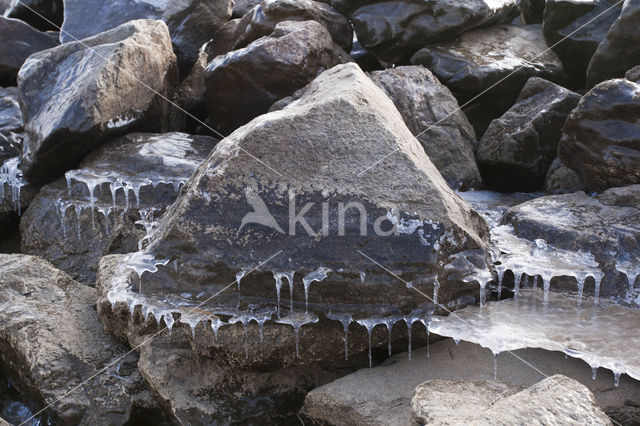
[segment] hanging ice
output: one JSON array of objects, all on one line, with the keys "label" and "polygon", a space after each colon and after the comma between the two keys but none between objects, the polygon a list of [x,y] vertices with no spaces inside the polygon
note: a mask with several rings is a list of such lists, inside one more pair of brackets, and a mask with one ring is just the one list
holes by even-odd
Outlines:
[{"label": "hanging ice", "polygon": [[11,201],[19,216],[21,214],[21,199],[20,201],[21,190],[27,183],[23,176],[22,172],[19,167],[19,157],[15,157],[7,160],[0,167],[0,203],[4,202],[5,194],[5,185],[7,186],[11,194]]},{"label": "hanging ice", "polygon": [[305,312],[308,312],[308,301],[309,289],[312,282],[317,281],[319,282],[327,278],[329,272],[331,272],[331,269],[324,267],[320,267],[312,272],[308,274],[303,278],[303,282],[305,295]]},{"label": "hanging ice", "polygon": [[316,315],[307,313],[293,313],[293,312],[286,316],[287,317],[282,317],[276,320],[277,323],[289,325],[293,327],[295,335],[296,358],[300,357],[299,356],[299,333],[302,326],[306,324],[316,323],[320,320]]},{"label": "hanging ice", "polygon": [[342,324],[344,332],[345,357],[346,361],[348,358],[348,339],[349,325],[353,322],[353,318],[351,314],[347,313],[333,313],[329,312],[326,317],[332,320],[338,321]]}]

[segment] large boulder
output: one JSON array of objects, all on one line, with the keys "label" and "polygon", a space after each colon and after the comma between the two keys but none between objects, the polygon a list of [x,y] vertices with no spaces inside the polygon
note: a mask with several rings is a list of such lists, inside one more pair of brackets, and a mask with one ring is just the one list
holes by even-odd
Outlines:
[{"label": "large boulder", "polygon": [[369,77],[390,96],[411,132],[416,135],[428,156],[452,188],[465,190],[482,184],[475,158],[476,139],[474,130],[463,112],[459,110],[458,102],[447,88],[438,81],[429,70],[420,66],[403,66],[392,69],[372,72]]},{"label": "large boulder", "polygon": [[[81,161],[91,149],[112,138],[133,131],[153,130],[167,122],[168,109],[163,98],[176,86],[178,77],[175,56],[172,51],[168,29],[162,21],[140,20],[130,22],[117,28],[79,42],[72,42],[31,56],[25,63],[18,76],[20,99],[27,135],[24,146],[22,164],[25,175],[34,182],[45,183],[58,177]],[[101,50],[98,56],[94,50]]]},{"label": "large boulder", "polygon": [[547,43],[560,58],[567,72],[571,75],[573,88],[577,89],[585,87],[586,81],[586,74],[589,63],[598,46],[604,39],[609,29],[619,14],[621,9],[612,6],[615,2],[606,0],[588,0],[584,1],[566,0],[546,0],[542,30]]},{"label": "large boulder", "polygon": [[[48,408],[47,412],[52,414],[52,422],[62,424],[124,424],[135,419],[141,411],[158,408],[135,366],[136,354],[126,355],[129,349],[105,333],[95,311],[96,293],[94,289],[79,284],[44,260],[27,255],[0,255],[0,275],[3,279],[0,294],[0,357],[10,373],[12,382],[27,399]],[[88,385],[81,385],[90,378]]]},{"label": "large boulder", "polygon": [[21,219],[21,248],[23,253],[41,256],[82,283],[93,284],[100,257],[110,253],[124,253],[136,251],[140,240],[145,238],[167,207],[175,201],[179,189],[206,158],[217,142],[214,138],[200,136],[194,137],[179,133],[164,134],[131,134],[107,143],[89,155],[81,164],[79,169],[68,171],[65,178],[61,178],[42,188]]},{"label": "large boulder", "polygon": [[419,49],[428,44],[451,39],[473,28],[509,22],[519,14],[516,0],[503,0],[493,1],[477,0],[465,1],[439,0],[426,2],[419,0],[399,0],[391,1],[369,0],[332,0],[333,7],[348,16],[353,25],[362,46],[376,55],[381,61],[391,64],[404,64]]},{"label": "large boulder", "polygon": [[587,72],[587,87],[590,88],[603,81],[615,78],[623,78],[628,69],[640,64],[640,50],[637,45],[640,41],[640,2],[632,0],[626,0],[618,18],[613,24],[600,44],[591,59]]},{"label": "large boulder", "polygon": [[53,30],[57,31],[62,24],[63,20],[63,0],[12,0],[10,5],[6,11],[5,16],[23,21],[34,27],[43,31]]},{"label": "large boulder", "polygon": [[[451,278],[444,268],[451,255],[463,252],[476,260],[478,270],[488,274],[485,253],[488,230],[485,222],[449,188],[388,97],[354,64],[344,64],[324,72],[283,109],[260,116],[219,143],[210,156],[195,173],[176,202],[163,217],[144,252],[102,260],[98,276],[100,314],[107,328],[131,340],[144,328],[145,318],[152,314],[156,321],[190,334],[194,329],[193,346],[198,352],[230,364],[272,370],[298,362],[329,361],[344,358],[343,324],[330,318],[342,318],[347,327],[352,320],[414,323],[435,308],[417,289],[455,307],[475,299],[461,296],[478,295],[478,285]],[[347,341],[347,353],[357,353],[367,349],[366,327],[360,327]],[[411,284],[409,288],[371,261],[371,257]],[[372,345],[387,345],[387,332],[372,336]],[[396,326],[392,334],[393,341],[406,335],[407,327]],[[215,306],[202,303],[214,297]],[[386,161],[366,171],[386,156]]]},{"label": "large boulder", "polygon": [[581,97],[576,93],[541,78],[533,77],[527,83],[520,94],[516,103],[501,117],[493,121],[479,143],[477,156],[484,181],[489,187],[509,191],[532,191],[542,188],[549,167],[557,155],[557,144],[562,135],[562,128],[569,113],[576,107]]},{"label": "large boulder", "polygon": [[582,99],[575,110],[568,117],[563,130],[563,136],[559,143],[558,154],[564,164],[576,172],[588,187],[599,192],[611,187],[622,186],[640,183],[640,98],[637,94],[640,90],[640,83],[635,83],[625,79],[616,79],[603,82],[591,89]]},{"label": "large boulder", "polygon": [[22,21],[15,19],[10,19],[0,16],[0,86],[15,86],[18,72],[28,57],[34,53],[57,46],[59,43],[49,34],[39,31]]},{"label": "large boulder", "polygon": [[291,94],[305,86],[323,71],[350,60],[349,55],[335,43],[327,30],[320,24],[314,21],[305,21],[301,22],[287,21],[278,24],[268,37],[263,37],[251,43],[246,47],[218,56],[209,63],[205,71],[206,94],[205,101],[210,119],[221,133],[227,134],[259,115],[267,112],[274,102]]},{"label": "large boulder", "polygon": [[60,36],[61,41],[65,43],[93,36],[135,19],[151,19],[164,21],[168,27],[181,70],[186,73],[196,60],[199,47],[213,37],[214,33],[230,18],[234,4],[232,0],[200,0],[160,1],[112,0],[108,2],[97,0],[64,0],[64,22]]}]

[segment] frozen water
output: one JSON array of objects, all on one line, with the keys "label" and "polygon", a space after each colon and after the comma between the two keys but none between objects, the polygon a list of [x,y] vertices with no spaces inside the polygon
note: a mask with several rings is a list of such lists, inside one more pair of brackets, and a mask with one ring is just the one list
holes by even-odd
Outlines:
[{"label": "frozen water", "polygon": [[371,343],[372,332],[375,327],[380,324],[384,324],[384,320],[380,318],[370,318],[366,319],[360,319],[355,322],[366,328],[368,335],[368,347],[369,363],[369,367],[372,367],[372,341]]},{"label": "frozen water", "polygon": [[338,321],[342,324],[344,331],[345,358],[345,360],[348,360],[348,337],[349,327],[353,319],[352,315],[349,313],[335,313],[329,312],[326,317],[332,320]]},{"label": "frozen water", "polygon": [[273,272],[274,277],[276,282],[277,308],[277,313],[280,317],[280,297],[282,285],[282,279],[286,278],[288,282],[290,291],[290,311],[293,311],[293,279],[295,272],[291,271],[292,272]]},{"label": "frozen water", "polygon": [[7,160],[0,167],[0,203],[4,202],[5,192],[5,184],[8,188],[11,195],[11,201],[19,216],[21,214],[21,204],[20,200],[21,190],[27,183],[23,176],[22,172],[19,167],[19,157],[15,157]]},{"label": "frozen water", "polygon": [[296,357],[299,358],[299,335],[300,329],[303,325],[308,324],[316,323],[320,320],[316,315],[308,313],[295,313],[291,312],[285,317],[278,318],[276,321],[277,323],[289,325],[294,328],[295,335]]},{"label": "frozen water", "polygon": [[319,268],[303,277],[303,281],[305,296],[305,312],[308,312],[308,301],[309,289],[312,282],[317,281],[319,282],[327,278],[329,272],[331,272],[331,269],[324,267],[319,267]]}]

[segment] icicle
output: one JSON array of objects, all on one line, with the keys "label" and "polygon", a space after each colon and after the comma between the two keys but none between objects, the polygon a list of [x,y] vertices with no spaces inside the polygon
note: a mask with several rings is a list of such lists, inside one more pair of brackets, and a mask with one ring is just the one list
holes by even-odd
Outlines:
[{"label": "icicle", "polygon": [[603,277],[594,277],[595,283],[595,298],[594,303],[597,304],[598,304],[600,295],[601,284],[602,280]]},{"label": "icicle", "polygon": [[320,282],[326,278],[331,270],[330,268],[321,267],[308,274],[303,278],[303,282],[305,295],[305,312],[309,313],[308,312],[308,301],[309,289],[312,282],[316,281]]},{"label": "icicle", "polygon": [[295,273],[296,272],[292,271],[288,273],[283,273],[284,277],[286,277],[287,278],[290,292],[290,312],[293,312],[293,298],[294,278]]},{"label": "icicle", "polygon": [[341,322],[344,332],[345,357],[345,360],[348,360],[348,337],[349,325],[353,320],[351,314],[345,313],[339,314],[341,313],[334,314],[330,312],[326,315],[329,319]]},{"label": "icicle", "polygon": [[514,271],[514,298],[518,298],[520,287],[520,285],[522,277],[522,273],[515,273]]},{"label": "icicle", "polygon": [[217,342],[218,335],[220,327],[229,324],[222,321],[218,318],[217,317],[214,319],[212,319],[211,324],[212,329],[214,333],[214,342]]},{"label": "icicle", "polygon": [[434,304],[438,304],[438,291],[440,287],[440,284],[437,278],[434,281],[433,298],[433,302]]},{"label": "icicle", "polygon": [[174,319],[172,313],[170,312],[166,313],[161,317],[164,319],[164,320],[166,327],[168,330],[169,336],[171,336],[172,328],[174,323]]},{"label": "icicle", "polygon": [[594,367],[592,367],[592,379],[595,380],[596,380],[597,376],[597,371],[598,367],[596,366]]},{"label": "icicle", "polygon": [[545,306],[548,305],[550,288],[550,279],[544,279],[546,278],[541,276],[541,278],[543,282],[543,302]]},{"label": "icicle", "polygon": [[75,209],[77,225],[77,236],[79,240],[81,237],[80,217],[81,211],[82,211],[81,206],[77,205],[74,206]]},{"label": "icicle", "polygon": [[497,381],[497,361],[498,353],[494,353],[493,356],[494,363],[493,368],[493,375],[494,381]]},{"label": "icicle", "polygon": [[621,373],[617,372],[614,372],[614,386],[617,387],[619,386],[619,384]]},{"label": "icicle", "polygon": [[248,271],[244,270],[240,270],[236,275],[236,280],[238,292],[240,292],[241,287],[240,284],[241,279],[243,278]]},{"label": "icicle", "polygon": [[586,282],[578,278],[578,305],[581,305],[582,303],[583,294],[585,283]]},{"label": "icicle", "polygon": [[388,333],[388,355],[391,356],[392,352],[392,329],[394,325],[399,319],[400,318],[394,317],[387,317],[382,320],[385,325],[386,325]]},{"label": "icicle", "polygon": [[412,354],[412,326],[414,322],[418,320],[419,319],[415,317],[410,315],[411,316],[404,316],[403,318],[406,324],[407,324],[408,334],[408,359],[411,360]]},{"label": "icicle", "polygon": [[357,320],[356,322],[366,328],[368,335],[368,347],[369,363],[369,367],[372,368],[372,344],[371,340],[372,336],[372,331],[378,323],[376,319],[363,319],[361,320]]},{"label": "icicle", "polygon": [[296,358],[299,358],[299,332],[301,327],[306,324],[312,323],[316,323],[320,320],[316,315],[306,313],[302,314],[295,314],[291,313],[286,317],[280,318],[276,320],[277,323],[290,325],[294,328],[295,338],[296,354]]},{"label": "icicle", "polygon": [[423,318],[419,321],[422,322],[425,327],[426,333],[426,352],[427,358],[430,358],[430,346],[429,339],[430,335],[429,326],[429,321]]},{"label": "icicle", "polygon": [[365,282],[366,276],[365,272],[361,271],[359,272],[361,283],[364,284]]}]

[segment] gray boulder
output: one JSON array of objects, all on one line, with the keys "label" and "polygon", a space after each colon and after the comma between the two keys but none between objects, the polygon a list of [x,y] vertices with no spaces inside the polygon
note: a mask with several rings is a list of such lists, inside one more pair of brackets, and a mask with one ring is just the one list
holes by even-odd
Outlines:
[{"label": "gray boulder", "polygon": [[15,86],[18,72],[28,57],[34,53],[57,46],[59,44],[53,37],[46,33],[39,31],[22,21],[15,19],[10,19],[0,16],[0,86]]},{"label": "gray boulder", "polygon": [[332,0],[332,6],[349,18],[363,47],[376,55],[378,59],[389,64],[404,64],[418,50],[426,45],[451,39],[473,28],[509,22],[519,14],[516,0],[502,0],[494,1],[476,0],[466,1],[438,0],[429,2],[410,0],[383,1],[377,0]]},{"label": "gray boulder", "polygon": [[195,61],[200,46],[213,37],[214,33],[230,18],[234,4],[232,0],[203,0],[157,1],[115,0],[107,2],[99,0],[64,0],[64,21],[60,38],[63,43],[86,38],[117,27],[129,21],[139,19],[163,20],[169,29],[173,46],[179,62],[181,71],[186,74]]},{"label": "gray boulder", "polygon": [[408,128],[418,139],[432,162],[452,188],[465,190],[482,184],[475,158],[476,142],[475,132],[450,91],[436,79],[430,71],[420,66],[403,66],[392,69],[372,72],[370,76],[374,82],[387,93],[403,117]]},{"label": "gray boulder", "polygon": [[625,78],[636,83],[640,83],[640,65],[634,67],[627,71],[626,75],[625,73]]},{"label": "gray boulder", "polygon": [[533,77],[526,83],[515,104],[501,117],[493,121],[479,143],[477,157],[484,181],[489,187],[507,191],[533,191],[542,188],[549,167],[557,155],[557,144],[562,135],[562,128],[568,115],[576,106],[580,100],[580,95],[544,79]]},{"label": "gray boulder", "polygon": [[586,191],[586,186],[575,172],[564,165],[559,158],[556,158],[549,167],[545,180],[544,191],[555,194],[574,193],[572,192]]},{"label": "gray boulder", "polygon": [[5,12],[5,16],[21,20],[38,29],[44,31],[52,30],[57,32],[63,21],[63,0],[11,0],[10,5]]},{"label": "gray boulder", "polygon": [[637,45],[640,41],[640,2],[633,0],[626,0],[618,18],[613,24],[600,44],[591,59],[587,72],[587,88],[591,88],[597,84],[606,80],[623,77],[626,71],[640,63],[640,50]]},{"label": "gray boulder", "polygon": [[588,187],[597,191],[602,191],[608,188],[640,183],[640,123],[637,119],[640,115],[640,98],[637,94],[640,89],[640,83],[635,83],[625,79],[615,79],[598,84],[585,95],[576,108],[568,117],[563,130],[563,136],[559,143],[558,152],[560,158],[565,165],[576,172]]},{"label": "gray boulder", "polygon": [[[31,56],[21,69],[18,78],[21,105],[27,136],[24,145],[22,163],[24,173],[32,182],[45,183],[58,177],[78,164],[92,149],[111,138],[138,130],[157,129],[159,125],[166,125],[169,113],[163,97],[172,91],[178,80],[176,59],[171,49],[171,42],[166,25],[160,21],[141,20],[132,21],[117,28],[79,42],[72,42]],[[100,49],[100,57],[92,51],[96,48]]]},{"label": "gray boulder", "polygon": [[205,101],[210,119],[221,133],[227,134],[259,115],[266,113],[274,102],[295,92],[308,84],[323,71],[350,60],[349,55],[333,42],[331,35],[322,25],[314,21],[295,22],[287,21],[276,25],[275,30],[267,37],[263,37],[253,42],[246,47],[218,56],[210,62],[205,70],[205,78],[206,88]]}]

